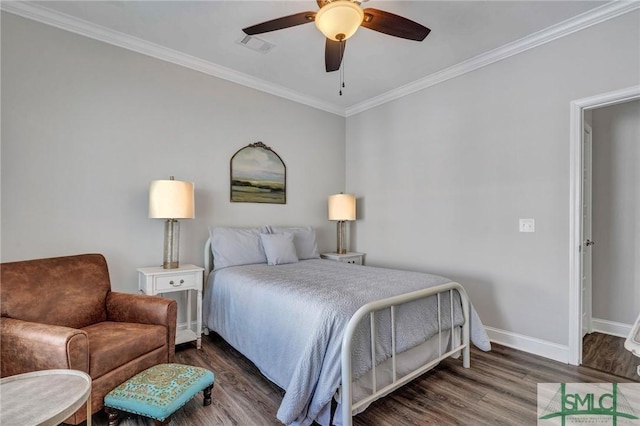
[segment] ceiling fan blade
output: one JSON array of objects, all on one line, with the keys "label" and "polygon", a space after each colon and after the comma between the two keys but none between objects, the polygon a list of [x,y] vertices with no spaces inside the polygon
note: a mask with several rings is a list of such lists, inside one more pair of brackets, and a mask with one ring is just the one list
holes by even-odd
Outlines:
[{"label": "ceiling fan blade", "polygon": [[366,28],[397,37],[418,41],[422,41],[430,33],[430,29],[420,24],[395,14],[377,9],[369,8],[364,9],[365,16],[361,25]]},{"label": "ceiling fan blade", "polygon": [[330,72],[339,70],[341,64],[345,49],[346,45],[346,41],[339,42],[326,38],[325,49],[325,59],[326,71]]},{"label": "ceiling fan blade", "polygon": [[253,35],[282,29],[313,22],[315,18],[315,12],[307,11],[275,19],[254,25],[243,29],[244,32],[249,35]]}]

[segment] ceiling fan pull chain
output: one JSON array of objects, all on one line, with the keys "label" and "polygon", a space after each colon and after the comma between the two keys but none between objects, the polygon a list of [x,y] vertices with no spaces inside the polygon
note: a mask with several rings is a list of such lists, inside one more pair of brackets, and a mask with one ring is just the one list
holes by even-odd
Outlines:
[{"label": "ceiling fan pull chain", "polygon": [[[346,59],[343,58],[342,67],[341,71],[342,75],[341,80],[342,78],[342,83],[341,85],[343,89],[345,86],[345,81],[344,83],[345,77]],[[343,53],[344,51],[344,43],[343,41],[342,45]]]},{"label": "ceiling fan pull chain", "polygon": [[342,58],[341,62],[341,66],[339,71],[340,77],[340,86],[339,95],[342,96],[342,90],[345,86],[344,80],[345,66],[345,61],[343,57],[344,51],[344,45],[345,47],[344,41],[340,40],[340,57]]}]

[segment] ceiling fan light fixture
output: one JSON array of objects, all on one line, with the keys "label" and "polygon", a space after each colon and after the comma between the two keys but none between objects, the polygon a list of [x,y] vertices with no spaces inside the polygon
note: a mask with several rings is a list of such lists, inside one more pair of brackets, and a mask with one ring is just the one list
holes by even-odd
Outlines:
[{"label": "ceiling fan light fixture", "polygon": [[315,23],[318,29],[328,38],[334,41],[342,41],[347,39],[353,35],[361,24],[364,18],[364,13],[361,7],[350,0],[336,0],[323,6],[317,13],[315,17]]}]

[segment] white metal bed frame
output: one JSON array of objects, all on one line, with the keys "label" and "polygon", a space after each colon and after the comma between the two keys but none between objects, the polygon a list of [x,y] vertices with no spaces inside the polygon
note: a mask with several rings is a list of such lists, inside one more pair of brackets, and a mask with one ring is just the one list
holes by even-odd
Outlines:
[{"label": "white metal bed frame", "polygon": [[[359,308],[347,324],[342,343],[341,362],[342,383],[340,395],[341,399],[342,421],[343,426],[351,426],[353,413],[359,412],[358,409],[367,405],[409,382],[432,368],[444,359],[462,352],[463,368],[470,368],[470,305],[467,293],[459,283],[451,282],[440,285],[371,302]],[[438,357],[429,361],[401,377],[397,373],[396,331],[395,314],[397,306],[414,301],[430,297],[437,296],[438,316]],[[352,368],[351,361],[352,339],[358,324],[368,315],[370,319],[370,325],[372,364],[371,374],[373,389],[370,395],[353,404],[352,393]],[[385,309],[390,309],[392,355],[390,359],[392,366],[392,382],[377,390],[376,375],[376,344],[375,313]],[[459,293],[464,321],[460,343],[454,346],[455,339],[451,333],[449,349],[443,353],[441,338],[443,330],[440,311],[441,301],[441,294],[448,292],[450,304],[451,324],[453,324],[453,294],[454,290]],[[204,259],[206,275],[212,270],[212,261],[211,242],[209,238],[205,244]]]}]

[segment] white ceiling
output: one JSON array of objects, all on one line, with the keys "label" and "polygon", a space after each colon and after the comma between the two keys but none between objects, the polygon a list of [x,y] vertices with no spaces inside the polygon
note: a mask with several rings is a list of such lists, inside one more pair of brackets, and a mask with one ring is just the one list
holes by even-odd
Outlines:
[{"label": "white ceiling", "polygon": [[[324,69],[324,38],[312,23],[264,34],[258,37],[276,45],[269,53],[258,53],[237,43],[244,35],[242,28],[271,19],[303,11],[315,11],[319,8],[314,0],[293,1],[45,1],[27,4],[39,11],[69,19],[58,12],[104,27],[121,39],[140,40],[194,57],[230,75],[237,81],[247,81],[254,87],[265,87],[303,99],[309,104],[326,105],[328,110],[344,111],[446,69],[601,6],[606,2],[573,0],[569,1],[393,1],[371,0],[363,4],[364,8],[370,7],[384,10],[406,17],[429,27],[432,31],[423,42],[405,40],[361,28],[348,40],[343,63],[346,86],[341,97],[338,93],[339,72],[327,73]],[[88,22],[77,21],[85,27]]]}]

